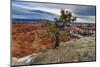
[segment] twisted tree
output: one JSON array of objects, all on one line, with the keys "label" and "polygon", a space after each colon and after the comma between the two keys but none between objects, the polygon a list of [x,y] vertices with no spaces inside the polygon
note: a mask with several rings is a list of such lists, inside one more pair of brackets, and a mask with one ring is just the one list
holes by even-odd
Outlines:
[{"label": "twisted tree", "polygon": [[[58,25],[60,22],[63,23],[62,26],[63,28],[67,22],[77,21],[76,20],[77,18],[72,16],[72,13],[69,11],[61,10],[61,14],[58,20],[57,18],[53,19],[55,20],[55,25],[56,29],[60,28],[58,26],[60,25]],[[59,39],[59,31],[60,30],[56,31],[55,35],[56,39],[56,45],[55,43],[56,46],[54,47],[58,47],[59,45],[60,40]]]}]

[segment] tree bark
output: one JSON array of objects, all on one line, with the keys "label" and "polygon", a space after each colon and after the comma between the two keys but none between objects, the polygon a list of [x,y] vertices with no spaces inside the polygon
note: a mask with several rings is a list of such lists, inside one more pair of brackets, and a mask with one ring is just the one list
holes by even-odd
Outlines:
[{"label": "tree bark", "polygon": [[59,32],[56,32],[55,36],[56,38],[55,48],[58,47],[59,47],[59,42],[60,44],[59,40],[60,42],[59,37]]},{"label": "tree bark", "polygon": [[[55,45],[55,49],[57,47],[59,47],[59,42],[60,44],[59,40],[60,42],[59,37],[59,32],[58,30],[55,34],[56,41]],[[55,21],[55,27],[58,28],[58,24],[57,23],[59,22]]]}]

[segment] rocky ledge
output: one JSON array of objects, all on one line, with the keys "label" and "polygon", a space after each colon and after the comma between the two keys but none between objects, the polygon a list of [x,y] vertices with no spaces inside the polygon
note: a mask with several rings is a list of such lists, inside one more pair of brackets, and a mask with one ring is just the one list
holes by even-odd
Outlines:
[{"label": "rocky ledge", "polygon": [[37,64],[41,64],[56,63],[71,62],[87,61],[95,61],[96,59],[96,53],[95,49],[96,51],[95,37],[83,37],[79,39],[73,39],[67,42],[64,42],[60,43],[60,46],[54,49],[49,49],[46,51],[42,53],[31,55],[27,57],[22,59],[22,58],[19,59],[15,58],[11,58],[13,59],[12,63],[14,64],[12,65],[24,65]]}]

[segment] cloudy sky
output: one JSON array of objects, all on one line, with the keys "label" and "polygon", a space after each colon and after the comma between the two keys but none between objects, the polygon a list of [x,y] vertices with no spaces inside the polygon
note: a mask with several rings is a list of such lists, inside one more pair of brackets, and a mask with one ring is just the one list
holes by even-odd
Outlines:
[{"label": "cloudy sky", "polygon": [[52,20],[57,17],[58,18],[60,14],[60,10],[62,9],[67,10],[72,12],[73,16],[76,16],[78,18],[76,22],[80,22],[91,23],[95,23],[95,16],[96,12],[95,14],[96,11],[95,6],[89,6],[83,5],[85,6],[81,5],[76,5],[62,4],[52,4],[48,3],[50,4],[46,3],[41,3],[27,2],[23,2],[13,1],[12,4],[12,18],[17,19],[45,19]]}]

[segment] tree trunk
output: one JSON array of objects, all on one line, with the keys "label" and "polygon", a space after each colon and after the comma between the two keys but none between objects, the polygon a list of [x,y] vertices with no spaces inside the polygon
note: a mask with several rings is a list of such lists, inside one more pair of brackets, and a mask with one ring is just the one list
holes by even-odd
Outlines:
[{"label": "tree trunk", "polygon": [[[60,42],[59,37],[59,32],[58,30],[55,34],[56,41],[55,45],[55,49],[57,47],[59,47],[59,42],[60,44],[59,40]],[[58,24],[57,23],[59,22],[55,21],[55,27],[58,28]]]},{"label": "tree trunk", "polygon": [[60,42],[59,37],[59,32],[56,32],[55,36],[56,38],[55,48],[58,47],[59,47],[59,42],[60,44],[59,40]]},{"label": "tree trunk", "polygon": [[63,22],[62,27],[64,27],[66,23],[67,22]]}]

